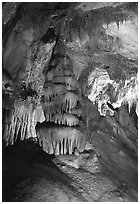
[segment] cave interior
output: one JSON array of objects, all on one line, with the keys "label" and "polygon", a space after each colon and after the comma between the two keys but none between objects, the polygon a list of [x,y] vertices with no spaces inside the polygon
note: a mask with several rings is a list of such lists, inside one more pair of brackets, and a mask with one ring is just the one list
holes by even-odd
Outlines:
[{"label": "cave interior", "polygon": [[138,2],[2,2],[2,9],[2,200],[9,202],[41,202],[65,201],[69,202],[78,201],[91,202],[95,201],[102,202],[133,202],[138,200]]}]

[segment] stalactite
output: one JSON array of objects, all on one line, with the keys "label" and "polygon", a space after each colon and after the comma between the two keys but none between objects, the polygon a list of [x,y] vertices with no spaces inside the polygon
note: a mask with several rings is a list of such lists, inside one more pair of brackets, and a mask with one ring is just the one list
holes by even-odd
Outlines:
[{"label": "stalactite", "polygon": [[68,138],[68,148],[69,146],[68,153],[71,154],[72,154],[72,149],[71,140],[72,139]]},{"label": "stalactite", "polygon": [[59,155],[59,142],[57,142],[56,145],[55,151],[55,155]]},{"label": "stalactite", "polygon": [[67,138],[65,138],[64,141],[64,154],[68,153],[67,152]]},{"label": "stalactite", "polygon": [[65,94],[67,89],[66,88],[64,85],[60,85],[52,84],[52,86],[48,87],[44,87],[44,91],[45,101],[47,102],[54,101],[57,97],[59,95]]},{"label": "stalactite", "polygon": [[63,139],[61,139],[60,142],[60,152],[58,153],[63,154]]},{"label": "stalactite", "polygon": [[[54,127],[55,128],[46,128],[46,132],[43,130],[37,133],[39,140],[46,141],[53,146],[52,147],[54,154],[58,155],[59,154],[64,154],[68,153],[72,154],[73,150],[73,144],[80,149],[80,145],[82,145],[80,140],[79,146],[75,144],[73,140],[69,141],[73,137],[81,137],[77,135],[84,135],[77,130],[74,131],[71,127],[74,126],[79,126],[80,122],[77,116],[80,116],[82,111],[80,106],[78,109],[77,105],[81,100],[79,83],[76,78],[72,70],[71,64],[69,59],[64,59],[64,56],[58,56],[57,55],[53,56],[49,64],[49,71],[46,72],[45,77],[45,83],[43,89],[44,98],[41,103],[42,107],[44,111],[45,117],[46,122],[51,122],[51,125],[56,124],[58,125],[58,128]],[[47,147],[43,150],[48,152]],[[60,127],[64,125],[66,127]]]},{"label": "stalactite", "polygon": [[63,101],[66,103],[69,102],[68,109],[70,110],[74,108],[77,104],[78,101],[80,100],[78,95],[71,92],[68,92],[64,97]]},{"label": "stalactite", "polygon": [[27,123],[25,121],[23,124],[24,127],[23,132],[23,140],[27,139],[26,138],[26,133]]},{"label": "stalactite", "polygon": [[49,144],[49,154],[53,154],[54,152],[52,144]]},{"label": "stalactite", "polygon": [[[45,128],[37,129],[37,133],[39,140],[47,142],[49,145],[51,150],[53,149],[54,154],[64,154],[68,153],[72,154],[72,153],[75,147],[76,149],[77,147],[78,151],[82,151],[86,142],[85,135],[78,130],[79,129],[74,129],[70,127],[66,127],[52,128],[47,128],[47,127]],[[39,142],[40,144],[42,143],[40,142]],[[44,150],[45,152],[45,149]]]},{"label": "stalactite", "polygon": [[[28,101],[26,101],[26,103],[20,100],[17,100],[14,105],[14,106],[13,110],[8,113],[7,112],[7,116],[5,119],[5,123],[6,123],[4,128],[5,130],[3,136],[4,142],[5,140],[5,145],[13,145],[18,140],[23,140],[27,139],[31,137],[36,137],[36,134],[35,127],[38,121],[39,122],[43,122],[45,119],[43,110],[41,106],[37,106],[34,110],[32,104],[28,103]],[[9,124],[8,126],[6,125]]]},{"label": "stalactite", "polygon": [[18,138],[18,137],[21,124],[20,120],[18,119],[16,126],[15,139],[16,142]]}]

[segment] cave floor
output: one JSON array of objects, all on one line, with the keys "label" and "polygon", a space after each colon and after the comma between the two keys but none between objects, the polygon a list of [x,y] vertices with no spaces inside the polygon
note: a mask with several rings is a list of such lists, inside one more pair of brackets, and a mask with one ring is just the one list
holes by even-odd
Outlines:
[{"label": "cave floor", "polygon": [[[79,168],[75,168],[67,162],[69,156],[67,155],[56,158],[47,154],[41,150],[35,152],[20,147],[20,152],[18,147],[14,152],[10,150],[7,154],[3,153],[3,189],[2,194],[3,198],[2,201],[5,202],[91,202],[95,201],[102,202],[132,202],[137,201],[137,197],[135,192],[131,189],[126,188],[124,185],[119,185],[115,183],[100,170],[94,172],[88,171],[89,167],[85,168],[83,167]],[[70,160],[74,159],[75,155],[70,156]]]}]

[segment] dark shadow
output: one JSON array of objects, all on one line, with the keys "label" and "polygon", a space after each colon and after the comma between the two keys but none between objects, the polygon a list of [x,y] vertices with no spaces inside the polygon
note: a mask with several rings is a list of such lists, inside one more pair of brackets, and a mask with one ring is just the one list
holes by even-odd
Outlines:
[{"label": "dark shadow", "polygon": [[[60,170],[52,161],[53,160],[55,156],[54,155],[50,155],[45,152],[39,147],[38,142],[33,142],[31,138],[27,140],[18,142],[14,145],[6,147],[3,147],[2,162],[2,200],[4,202],[13,202],[18,195],[19,190],[18,185],[28,180],[35,180],[35,182],[39,182],[37,181],[42,178],[46,180],[49,182],[62,184],[63,186],[67,186],[72,192],[79,196],[80,199],[81,195],[76,192],[76,189],[71,185],[72,179]],[[26,186],[23,187],[26,189]]]}]

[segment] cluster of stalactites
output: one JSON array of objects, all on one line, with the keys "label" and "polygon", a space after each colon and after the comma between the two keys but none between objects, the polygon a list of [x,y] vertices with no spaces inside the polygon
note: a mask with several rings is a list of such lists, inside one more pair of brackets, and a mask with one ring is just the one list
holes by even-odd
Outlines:
[{"label": "cluster of stalactites", "polygon": [[73,115],[71,114],[55,114],[51,116],[46,118],[46,121],[54,122],[55,123],[61,125],[73,126],[77,126],[79,123],[79,119]]},{"label": "cluster of stalactites", "polygon": [[[68,57],[62,53],[63,54],[59,54],[55,53],[52,58],[49,64],[49,68],[45,74],[45,81],[43,89],[42,104],[46,120],[45,124],[45,128],[41,127],[41,128],[37,130],[38,137],[39,139],[39,143],[47,153],[56,155],[70,153],[68,154],[73,154],[75,147],[79,150],[84,149],[85,141],[85,136],[79,129],[80,124],[82,123],[81,118],[82,111],[80,106],[79,108],[79,103],[81,103],[81,94],[80,87],[76,78],[73,72],[72,65]],[[51,128],[49,127],[51,123]]]},{"label": "cluster of stalactites", "polygon": [[27,139],[31,137],[37,137],[35,127],[38,121],[39,122],[43,122],[45,119],[42,107],[40,106],[38,106],[35,108],[34,109],[32,104],[28,105],[20,101],[16,101],[10,115],[9,116],[9,112],[5,111],[5,116],[4,120],[5,120],[3,136],[4,146],[13,145],[16,141],[23,140]]},{"label": "cluster of stalactites", "polygon": [[39,143],[41,147],[42,146],[44,151],[50,154],[60,155],[61,154],[70,154],[74,153],[75,148],[80,152],[84,150],[85,144],[86,143],[85,136],[82,132],[75,128],[65,127],[50,128],[44,127],[46,128],[37,129],[37,134],[39,139]]},{"label": "cluster of stalactites", "polygon": [[42,107],[43,107],[46,119],[46,122],[50,121],[58,124],[62,124],[68,126],[75,126],[79,125],[80,120],[79,122],[78,116],[80,116],[80,112],[78,108],[77,109],[77,105],[80,100],[80,90],[78,82],[75,77],[71,68],[70,65],[68,57],[63,56],[59,55],[56,55],[51,61],[49,65],[49,71],[46,73],[45,78],[46,79],[43,90],[44,94],[42,98]]}]

